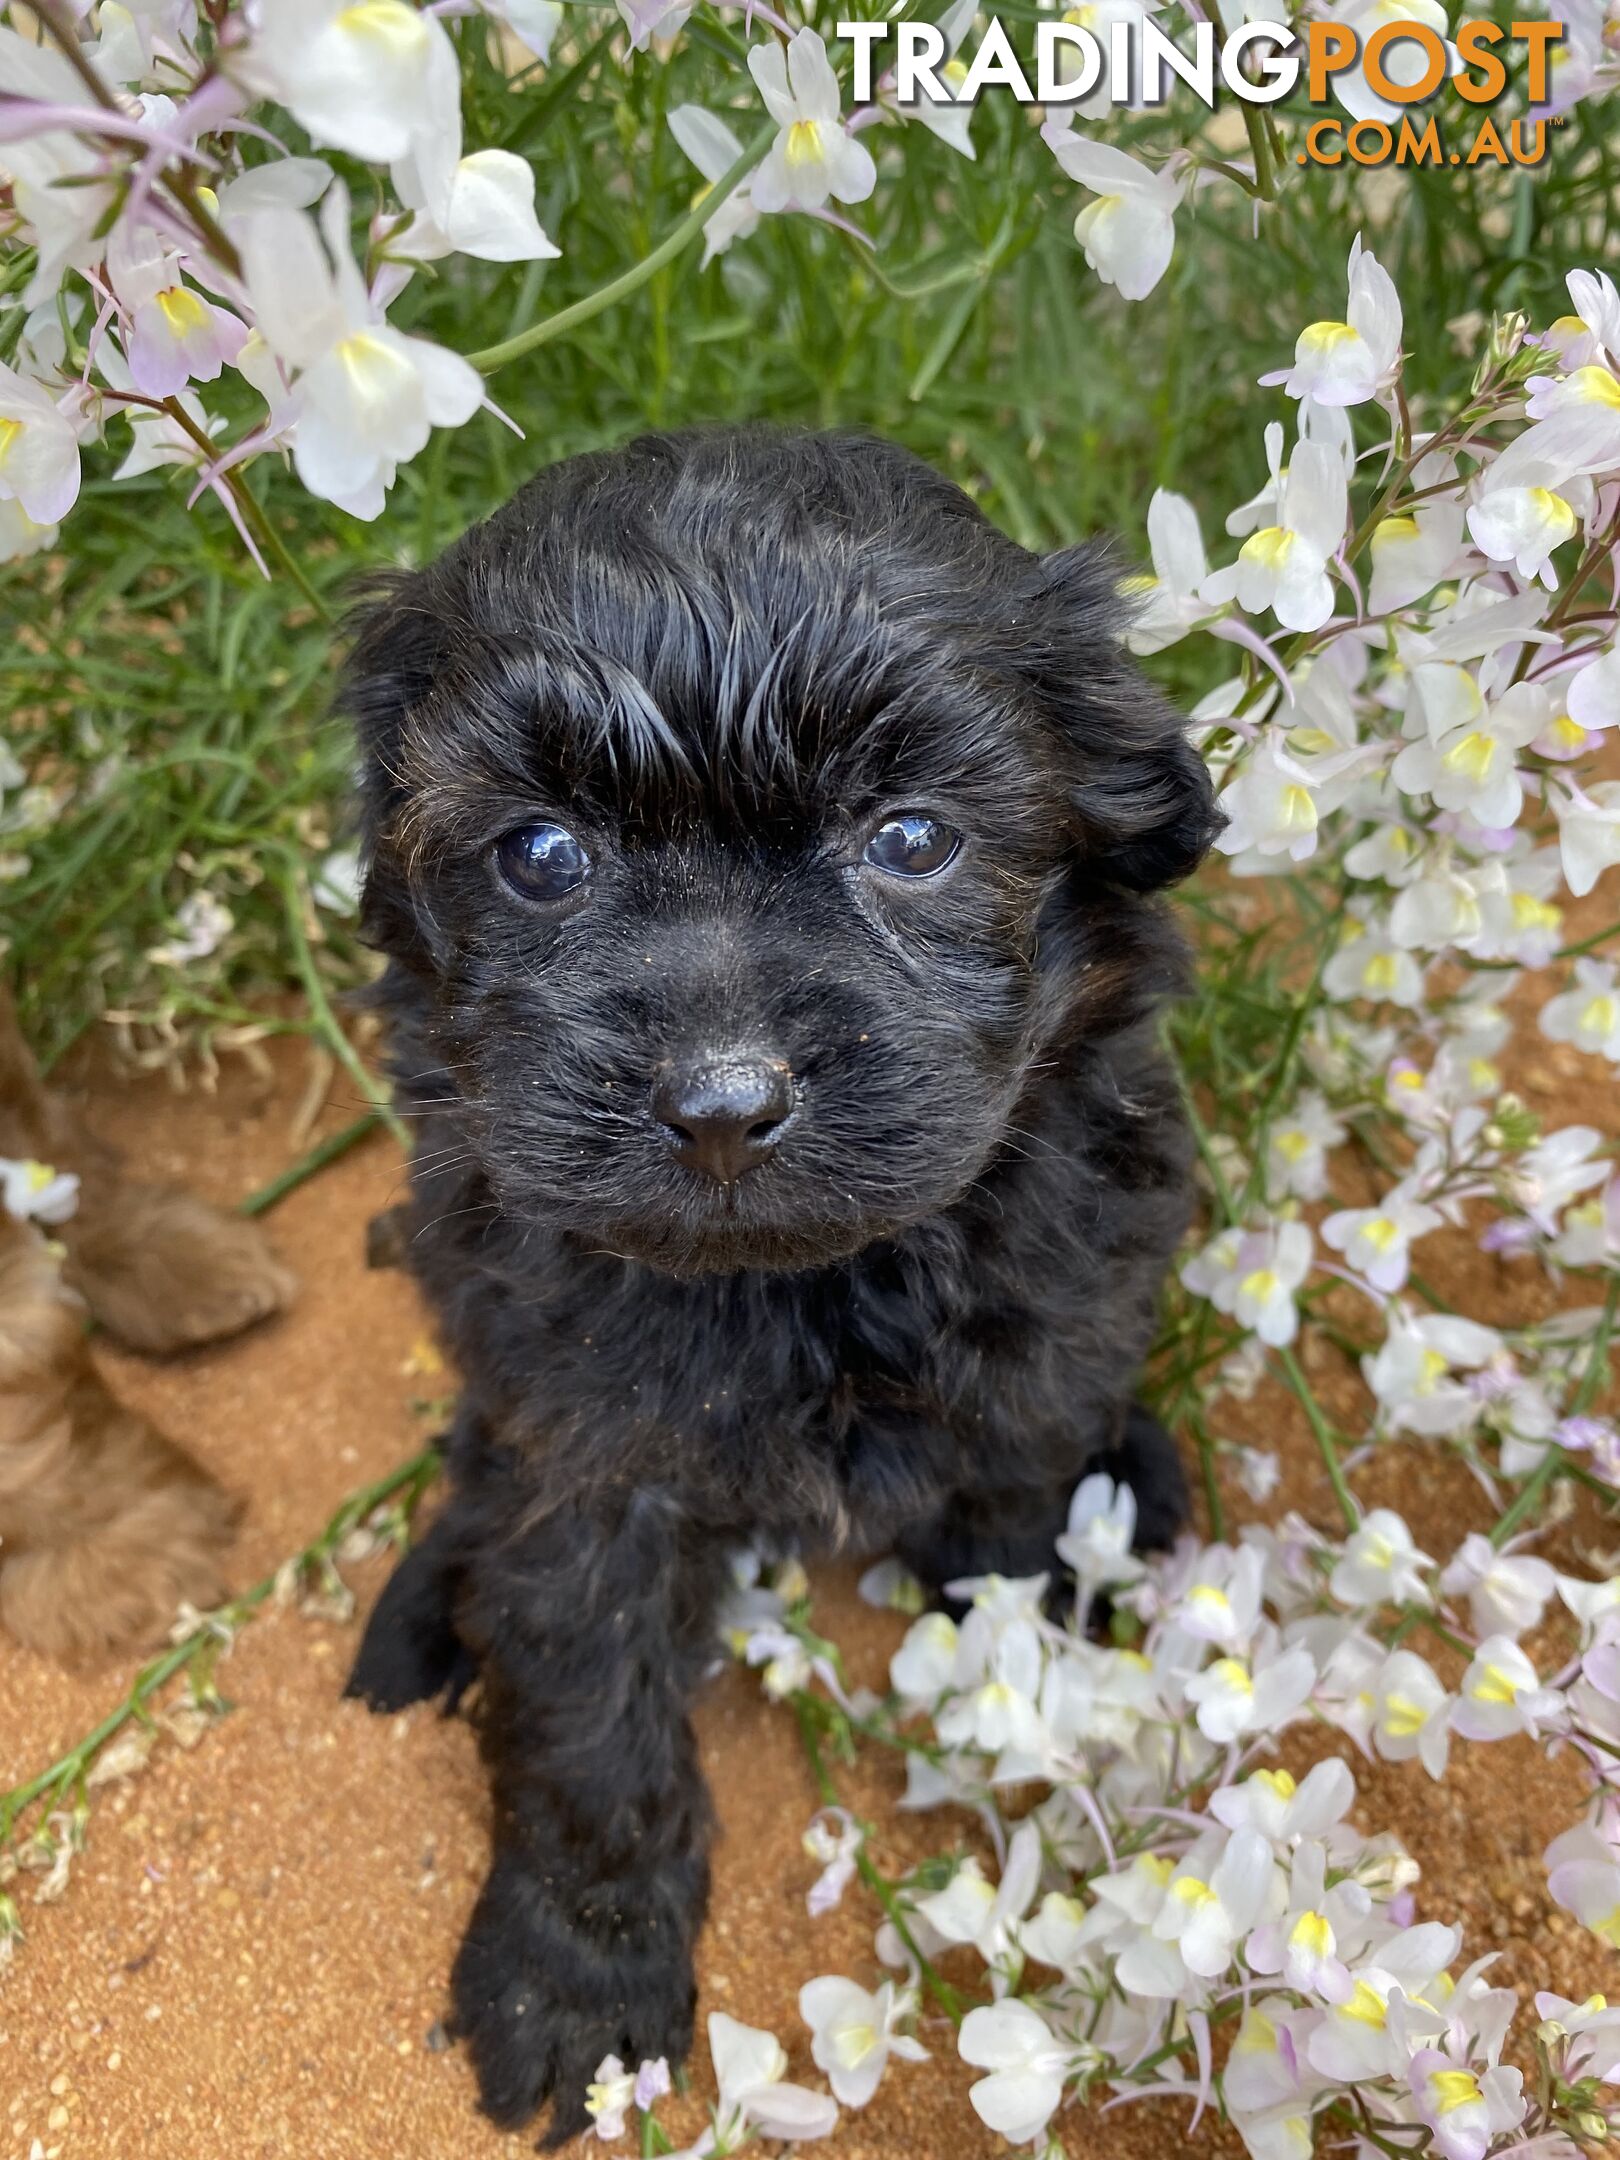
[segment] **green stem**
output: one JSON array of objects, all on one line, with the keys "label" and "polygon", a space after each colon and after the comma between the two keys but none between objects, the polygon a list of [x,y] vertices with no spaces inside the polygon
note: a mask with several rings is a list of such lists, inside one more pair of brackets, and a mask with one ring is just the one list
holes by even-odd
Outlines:
[{"label": "green stem", "polygon": [[1347,1483],[1338,1456],[1336,1442],[1292,1349],[1286,1345],[1278,1348],[1277,1357],[1292,1390],[1304,1409],[1347,1528],[1352,1533],[1360,1525],[1360,1511]]},{"label": "green stem", "polygon": [[300,1185],[346,1153],[376,1129],[382,1121],[379,1111],[368,1111],[348,1125],[311,1148],[304,1156],[239,1204],[238,1212],[247,1216],[257,1216],[270,1210]]},{"label": "green stem", "polygon": [[303,913],[303,898],[297,868],[290,861],[278,875],[293,958],[318,1029],[328,1048],[344,1067],[374,1111],[408,1154],[411,1143],[404,1124],[392,1109],[386,1089],[370,1074],[335,1016],[309,944]]},{"label": "green stem", "polygon": [[733,191],[763,159],[777,131],[774,122],[762,129],[722,176],[711,185],[688,216],[679,222],[658,246],[632,268],[589,295],[498,344],[468,356],[470,364],[487,375],[571,331],[636,292],[666,264],[676,259],[699,234]]}]

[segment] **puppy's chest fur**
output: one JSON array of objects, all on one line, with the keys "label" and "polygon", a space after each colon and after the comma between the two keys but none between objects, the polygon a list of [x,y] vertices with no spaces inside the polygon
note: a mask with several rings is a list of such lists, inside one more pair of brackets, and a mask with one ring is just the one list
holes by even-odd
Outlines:
[{"label": "puppy's chest fur", "polygon": [[[1173,1083],[1141,1034],[1078,1052],[1045,1078],[1014,1143],[961,1204],[833,1266],[796,1273],[749,1272],[680,1279],[503,1215],[467,1148],[453,1107],[429,1112],[414,1175],[413,1266],[439,1313],[449,1346],[536,1506],[635,1488],[664,1489],[689,1518],[751,1535],[777,1527],[827,1542],[881,1545],[950,1490],[1035,1488],[1072,1470],[1077,1434],[1096,1428],[1149,1345],[1158,1275],[1183,1229],[1188,1208],[1184,1143]],[[443,1103],[441,1066],[429,1089]]]}]

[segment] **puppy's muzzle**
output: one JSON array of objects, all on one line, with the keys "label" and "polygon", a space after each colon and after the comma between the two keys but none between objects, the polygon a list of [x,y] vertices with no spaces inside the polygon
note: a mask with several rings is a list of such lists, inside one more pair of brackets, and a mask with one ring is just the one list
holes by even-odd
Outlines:
[{"label": "puppy's muzzle", "polygon": [[795,1083],[787,1063],[780,1058],[733,1052],[670,1063],[661,1068],[652,1090],[651,1107],[674,1157],[688,1168],[728,1186],[765,1162],[795,1111]]}]

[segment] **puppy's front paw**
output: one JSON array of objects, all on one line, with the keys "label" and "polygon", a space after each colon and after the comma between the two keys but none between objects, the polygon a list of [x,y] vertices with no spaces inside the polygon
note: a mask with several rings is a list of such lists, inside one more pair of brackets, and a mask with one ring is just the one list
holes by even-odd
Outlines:
[{"label": "puppy's front paw", "polygon": [[398,1562],[369,1619],[344,1692],[379,1713],[396,1713],[417,1701],[443,1698],[447,1715],[453,1711],[477,1674],[476,1662],[456,1634],[451,1607],[451,1579],[445,1560],[444,1518]]},{"label": "puppy's front paw", "polygon": [[663,2056],[675,2067],[690,2049],[696,1988],[686,1933],[668,1917],[625,1911],[588,1936],[570,1925],[550,1900],[545,1883],[508,1859],[499,1858],[481,1894],[452,1975],[453,2028],[472,2056],[483,2110],[500,2128],[518,2129],[549,2101],[553,2110],[544,2145],[557,2146],[588,2128],[585,2095],[603,2057],[615,2053],[628,2065]]}]

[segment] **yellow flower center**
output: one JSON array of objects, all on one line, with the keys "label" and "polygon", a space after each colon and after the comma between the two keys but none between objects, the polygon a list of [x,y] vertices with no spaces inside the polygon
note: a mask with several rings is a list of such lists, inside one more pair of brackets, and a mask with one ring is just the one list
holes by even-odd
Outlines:
[{"label": "yellow flower center", "polygon": [[1287,1161],[1296,1163],[1305,1157],[1311,1146],[1310,1137],[1299,1129],[1288,1129],[1275,1136],[1273,1143],[1277,1150]]},{"label": "yellow flower center", "polygon": [[1620,1904],[1599,1920],[1590,1924],[1592,1931],[1612,1947],[1620,1949]]},{"label": "yellow flower center", "polygon": [[363,401],[380,405],[397,395],[403,379],[410,375],[409,364],[388,345],[372,333],[354,332],[338,343],[334,351],[348,375],[356,396]]},{"label": "yellow flower center", "polygon": [[1593,997],[1581,1013],[1581,1027],[1592,1034],[1605,1037],[1614,1032],[1620,1016],[1620,1006],[1613,995],[1600,994]]},{"label": "yellow flower center", "polygon": [[23,423],[17,420],[6,418],[0,418],[0,470],[4,470],[9,455],[18,438],[23,433]]},{"label": "yellow flower center", "polygon": [[1480,785],[1488,778],[1501,747],[1493,738],[1481,731],[1475,730],[1470,732],[1443,755],[1442,762],[1447,769]]},{"label": "yellow flower center", "polygon": [[1371,545],[1376,552],[1381,546],[1409,543],[1418,540],[1419,528],[1415,516],[1388,516],[1379,522],[1373,533]]},{"label": "yellow flower center", "polygon": [[1356,1980],[1351,1998],[1338,2009],[1340,2015],[1378,2030],[1384,2030],[1387,2020],[1387,2005],[1381,1996],[1364,1980]]},{"label": "yellow flower center", "polygon": [[1300,335],[1299,348],[1313,353],[1324,354],[1332,351],[1347,341],[1357,340],[1359,335],[1347,322],[1324,320],[1309,324]]},{"label": "yellow flower center", "polygon": [[1551,546],[1557,546],[1575,530],[1576,520],[1574,511],[1563,497],[1545,486],[1526,490],[1529,499],[1554,537],[1547,542]]},{"label": "yellow flower center", "polygon": [[1398,978],[1398,961],[1394,953],[1380,952],[1370,957],[1363,970],[1363,986],[1370,995],[1381,995],[1395,988]]},{"label": "yellow flower center", "polygon": [[1562,713],[1552,721],[1546,734],[1559,748],[1573,752],[1582,748],[1586,740],[1586,730],[1567,713]]},{"label": "yellow flower center", "polygon": [[1255,1773],[1255,1781],[1264,1785],[1279,1798],[1285,1801],[1293,1797],[1297,1790],[1296,1779],[1285,1769],[1263,1769]]},{"label": "yellow flower center", "polygon": [[1295,545],[1296,535],[1292,530],[1276,525],[1260,529],[1248,539],[1240,551],[1240,559],[1255,563],[1268,570],[1280,572],[1286,563]]},{"label": "yellow flower center", "polygon": [[1482,2102],[1483,2097],[1478,2083],[1469,2071],[1458,2069],[1432,2073],[1429,2081],[1438,2114],[1446,2115],[1462,2107]]},{"label": "yellow flower center", "polygon": [[1229,1615],[1232,1609],[1226,1593],[1216,1585],[1202,1583],[1194,1585],[1188,1594],[1189,1605],[1207,1608],[1217,1615]]},{"label": "yellow flower center", "polygon": [[879,2045],[876,2028],[869,2024],[857,2024],[839,2028],[831,2039],[833,2052],[842,2066],[853,2069],[866,2059]]},{"label": "yellow flower center", "polygon": [[1390,1252],[1400,1237],[1399,1225],[1386,1216],[1379,1215],[1374,1217],[1361,1227],[1360,1237],[1379,1254]]},{"label": "yellow flower center", "polygon": [[1482,1674],[1468,1690],[1476,1701],[1500,1705],[1512,1705],[1519,1690],[1518,1684],[1502,1667],[1488,1662]]},{"label": "yellow flower center", "polygon": [[1335,1939],[1331,1925],[1323,1914],[1312,1909],[1300,1915],[1291,1932],[1290,1943],[1310,1957],[1318,1959],[1331,1955],[1335,1945]]},{"label": "yellow flower center", "polygon": [[1263,1303],[1273,1296],[1279,1287],[1279,1279],[1273,1269],[1261,1268],[1252,1271],[1242,1279],[1239,1287],[1241,1294],[1259,1303]]},{"label": "yellow flower center", "polygon": [[1444,1355],[1429,1347],[1422,1352],[1421,1365],[1421,1376],[1417,1385],[1417,1393],[1424,1394],[1431,1393],[1435,1385],[1448,1371],[1448,1363]]},{"label": "yellow flower center", "polygon": [[1241,1661],[1231,1658],[1223,1658],[1216,1661],[1210,1670],[1224,1685],[1243,1698],[1247,1699],[1254,1694],[1254,1683],[1247,1669]]},{"label": "yellow flower center", "polygon": [[1139,597],[1158,588],[1160,581],[1156,576],[1149,574],[1137,574],[1118,580],[1117,589],[1121,596],[1132,597]]},{"label": "yellow flower center", "polygon": [[1275,2053],[1279,2044],[1275,2025],[1261,2011],[1250,2009],[1244,2018],[1232,2051],[1236,2054]]},{"label": "yellow flower center", "polygon": [[358,0],[338,13],[335,26],[346,33],[372,42],[383,47],[388,58],[398,61],[414,59],[427,50],[430,33],[424,17],[404,0]]},{"label": "yellow flower center", "polygon": [[1427,1721],[1424,1711],[1412,1700],[1403,1696],[1392,1695],[1385,1698],[1382,1716],[1383,1729],[1389,1738],[1410,1738],[1422,1730]]},{"label": "yellow flower center", "polygon": [[821,161],[823,155],[820,123],[812,120],[799,120],[792,123],[788,131],[785,155],[788,166],[797,167]]},{"label": "yellow flower center", "polygon": [[1511,908],[1515,925],[1522,929],[1535,928],[1553,930],[1562,922],[1562,911],[1551,903],[1527,893],[1516,892],[1512,895]]},{"label": "yellow flower center", "polygon": [[1620,409],[1620,383],[1607,369],[1594,365],[1586,365],[1573,372],[1567,379],[1567,386],[1580,401]]},{"label": "yellow flower center", "polygon": [[203,303],[196,294],[182,286],[172,286],[157,294],[157,303],[170,332],[177,341],[206,326],[207,316]]},{"label": "yellow flower center", "polygon": [[1171,1886],[1171,1895],[1195,1912],[1218,1902],[1216,1895],[1207,1883],[1195,1876],[1185,1875],[1177,1878]]},{"label": "yellow flower center", "polygon": [[1316,828],[1318,821],[1316,805],[1308,789],[1297,784],[1289,784],[1283,789],[1278,806],[1278,824],[1285,831],[1309,832]]}]

